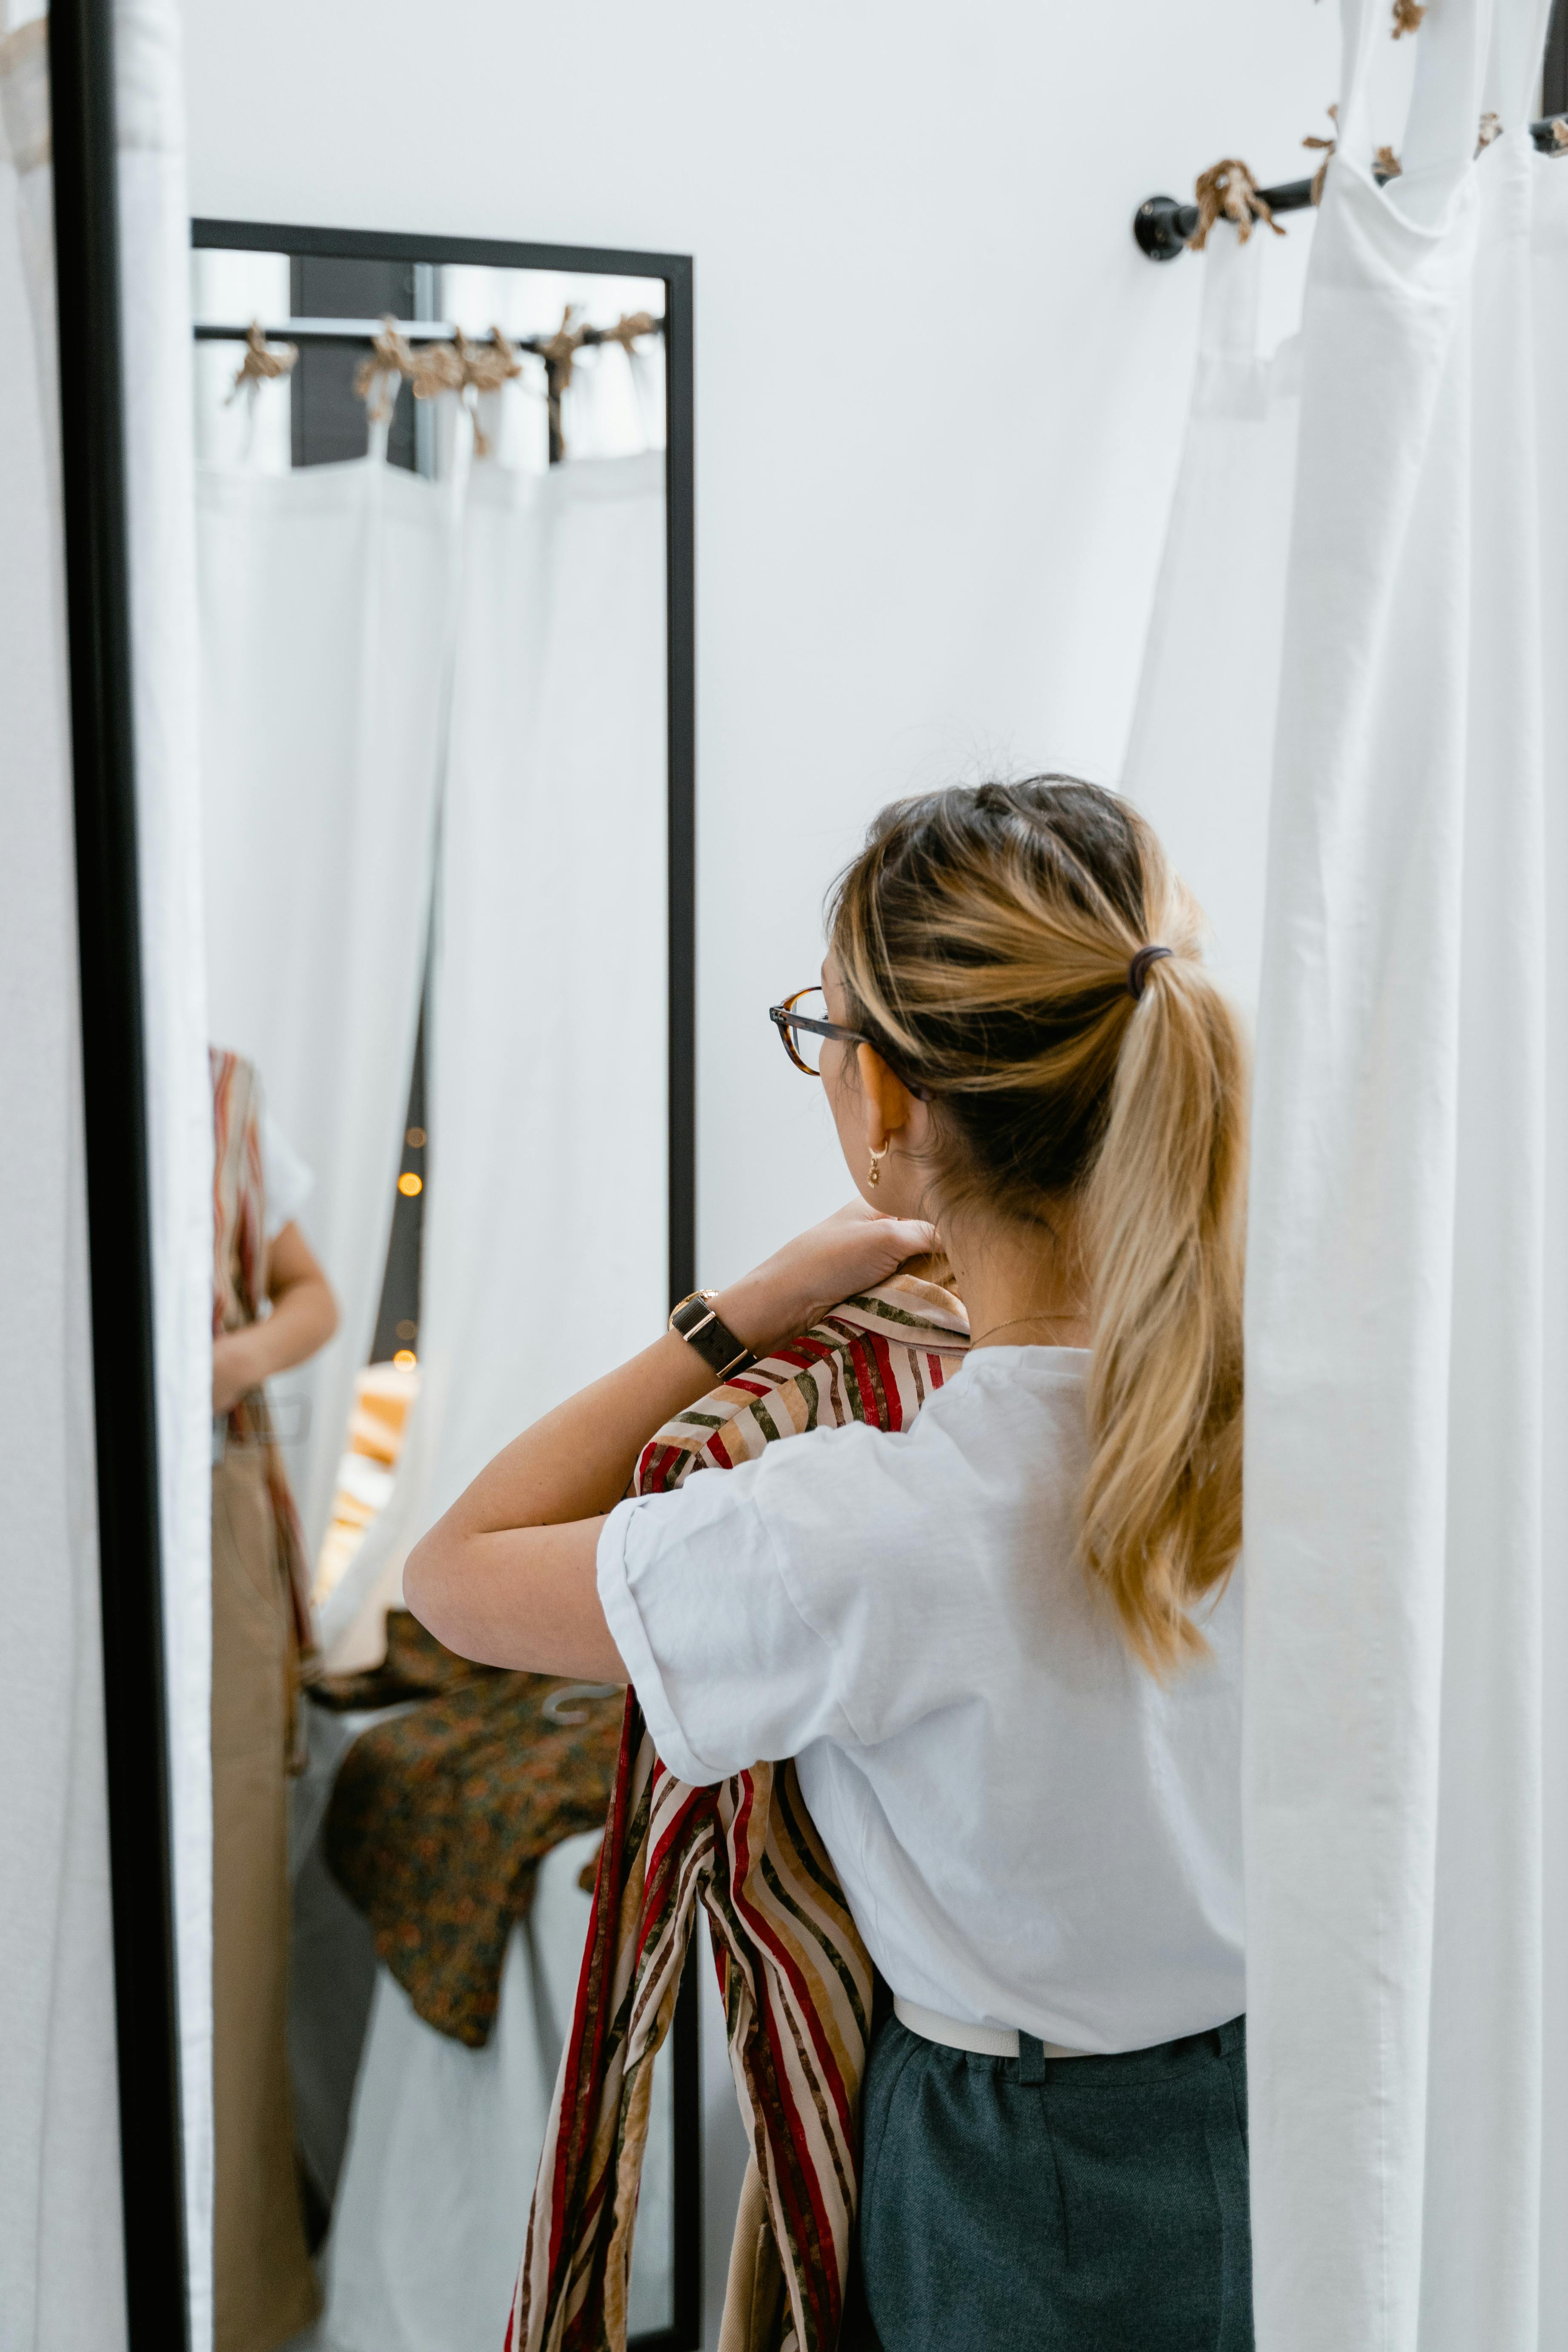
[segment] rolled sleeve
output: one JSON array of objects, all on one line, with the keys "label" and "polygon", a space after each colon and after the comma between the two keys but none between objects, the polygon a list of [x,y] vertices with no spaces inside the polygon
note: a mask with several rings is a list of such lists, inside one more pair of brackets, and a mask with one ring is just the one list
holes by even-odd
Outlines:
[{"label": "rolled sleeve", "polygon": [[608,1627],[626,1667],[661,1761],[679,1779],[695,1786],[710,1785],[727,1775],[710,1769],[689,1748],[666,1693],[664,1680],[632,1588],[627,1552],[638,1515],[660,1497],[626,1499],[610,1513],[602,1530],[596,1551],[596,1584]]},{"label": "rolled sleeve", "polygon": [[710,1785],[760,1760],[781,1760],[820,1737],[847,1735],[830,1649],[798,1608],[777,1561],[765,1506],[753,1493],[762,1463],[696,1478],[677,1492],[629,1499],[611,1512],[601,1533],[596,1556],[596,1589],[661,1759],[673,1773],[695,1785]]}]

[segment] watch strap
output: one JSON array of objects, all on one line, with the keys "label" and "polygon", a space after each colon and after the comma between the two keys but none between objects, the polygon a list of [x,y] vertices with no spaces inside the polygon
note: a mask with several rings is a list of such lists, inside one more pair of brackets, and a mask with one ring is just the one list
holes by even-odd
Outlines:
[{"label": "watch strap", "polygon": [[668,1318],[668,1328],[685,1339],[722,1381],[751,1365],[757,1360],[718,1317],[712,1307],[713,1292],[695,1291],[679,1303]]}]

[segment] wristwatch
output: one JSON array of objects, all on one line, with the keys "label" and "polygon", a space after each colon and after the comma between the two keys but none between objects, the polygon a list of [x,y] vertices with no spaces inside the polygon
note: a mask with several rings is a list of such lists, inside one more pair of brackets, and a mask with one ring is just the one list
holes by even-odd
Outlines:
[{"label": "wristwatch", "polygon": [[690,1344],[721,1381],[727,1379],[758,1360],[717,1316],[710,1304],[717,1292],[699,1290],[689,1294],[678,1304],[669,1316],[668,1328]]}]

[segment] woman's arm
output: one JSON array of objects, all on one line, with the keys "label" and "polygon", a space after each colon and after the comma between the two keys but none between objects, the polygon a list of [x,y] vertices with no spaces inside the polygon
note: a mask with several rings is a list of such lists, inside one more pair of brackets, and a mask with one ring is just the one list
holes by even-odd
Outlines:
[{"label": "woman's arm", "polygon": [[[605,1622],[595,1584],[595,1554],[604,1516],[623,1496],[642,1447],[656,1430],[713,1387],[713,1373],[684,1339],[670,1333],[539,1421],[498,1455],[410,1554],[403,1577],[405,1605],[449,1648],[487,1664],[609,1681],[626,1677]],[[931,1228],[916,1221],[880,1218],[857,1202],[796,1240],[714,1300],[719,1318],[755,1354],[764,1354],[817,1319],[837,1300],[888,1278],[909,1256],[931,1247]]]},{"label": "woman's arm", "polygon": [[338,1307],[323,1270],[294,1222],[289,1223],[269,1245],[268,1290],[273,1310],[266,1318],[214,1339],[214,1412],[226,1412],[270,1376],[305,1361],[328,1342],[338,1327]]}]

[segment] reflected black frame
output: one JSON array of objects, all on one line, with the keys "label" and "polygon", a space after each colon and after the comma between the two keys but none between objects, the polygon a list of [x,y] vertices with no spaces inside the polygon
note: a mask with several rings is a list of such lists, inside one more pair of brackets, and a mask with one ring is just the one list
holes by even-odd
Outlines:
[{"label": "reflected black frame", "polygon": [[[48,19],[68,664],[125,2283],[130,2352],[184,2352],[189,2344],[155,1400],[153,1288],[123,422],[112,0],[54,0]],[[695,646],[692,265],[690,257],[474,239],[199,221],[192,225],[195,244],[658,278],[665,283],[667,388],[668,1286],[672,1303],[695,1286]],[[674,2064],[673,2326],[635,2338],[642,2352],[694,2352],[700,2337],[700,2105],[698,2075],[697,1951],[689,1955],[672,2032]]]}]

